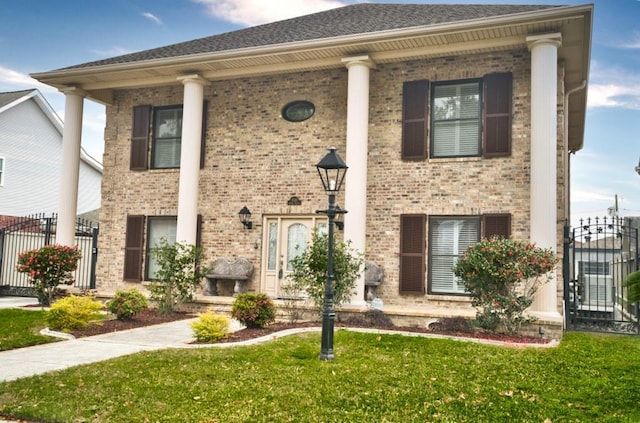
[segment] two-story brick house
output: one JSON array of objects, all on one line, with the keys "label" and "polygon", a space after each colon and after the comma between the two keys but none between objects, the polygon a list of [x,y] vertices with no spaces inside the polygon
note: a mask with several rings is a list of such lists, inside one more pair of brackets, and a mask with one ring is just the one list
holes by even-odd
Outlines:
[{"label": "two-story brick house", "polygon": [[[140,284],[150,273],[148,250],[161,235],[184,242],[201,244],[207,257],[249,258],[255,270],[247,288],[277,297],[286,278],[288,261],[313,228],[327,224],[315,211],[326,207],[327,200],[314,167],[332,145],[350,167],[338,203],[346,210],[343,237],[385,271],[384,281],[376,291],[388,313],[418,319],[432,316],[474,314],[450,267],[467,246],[492,233],[508,235],[562,252],[562,221],[568,216],[569,154],[582,148],[593,6],[549,6],[360,4],[164,47],[33,75],[36,79],[61,89],[67,96],[65,143],[78,144],[83,98],[107,104],[98,288],[105,293]],[[562,278],[560,265],[555,280],[541,288],[532,307],[542,321],[558,326],[562,321]],[[245,229],[237,217],[244,205],[252,212],[252,229]],[[364,306],[364,282],[362,278],[352,301],[353,307]],[[59,242],[70,242],[71,238],[59,229]]]}]

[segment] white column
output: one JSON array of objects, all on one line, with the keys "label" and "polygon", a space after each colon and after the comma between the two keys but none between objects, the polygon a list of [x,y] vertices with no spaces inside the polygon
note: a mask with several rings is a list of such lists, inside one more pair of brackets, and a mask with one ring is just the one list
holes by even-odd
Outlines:
[{"label": "white column", "polygon": [[[374,62],[367,56],[344,58],[342,61],[348,69],[347,122],[346,141],[346,162],[349,167],[346,177],[345,188],[345,202],[344,207],[348,212],[344,217],[344,238],[351,241],[351,246],[356,250],[364,254],[366,245],[367,171],[368,139],[369,109],[369,86],[370,68],[374,66]],[[364,279],[364,265],[361,270],[361,276],[357,282],[355,292],[350,301],[354,305],[365,305],[364,292],[365,288]]]},{"label": "white column", "polygon": [[204,91],[204,85],[208,84],[207,80],[197,75],[190,75],[178,78],[184,85],[183,113],[181,147],[178,210],[176,237],[177,242],[193,245],[196,243],[198,206],[200,161]]},{"label": "white column", "polygon": [[[557,208],[557,120],[558,48],[561,44],[561,33],[555,33],[526,37],[531,53],[531,195],[530,240],[540,248],[550,248],[555,252],[557,248],[558,237],[557,228],[558,213]],[[535,315],[554,320],[561,318],[558,309],[557,287],[558,285],[557,276],[554,271],[550,282],[541,286],[536,294],[532,308]]]},{"label": "white column", "polygon": [[77,215],[77,210],[81,141],[83,110],[84,92],[74,88],[62,90],[65,95],[65,111],[63,132],[62,161],[60,184],[56,240],[57,244],[69,246],[75,245],[75,231]]}]

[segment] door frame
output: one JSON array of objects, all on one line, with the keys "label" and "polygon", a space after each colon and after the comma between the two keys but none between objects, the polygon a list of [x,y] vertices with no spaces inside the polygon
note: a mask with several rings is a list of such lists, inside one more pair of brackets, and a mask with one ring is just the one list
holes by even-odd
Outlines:
[{"label": "door frame", "polygon": [[[277,276],[280,271],[285,272],[282,268],[286,265],[280,259],[280,255],[286,247],[282,244],[287,241],[282,235],[285,222],[292,221],[309,220],[311,224],[310,228],[317,228],[319,223],[328,221],[326,216],[315,214],[274,214],[270,215],[263,215],[262,230],[262,243],[260,287],[260,292],[265,293],[273,298],[281,298],[281,281],[285,280],[284,275],[281,279]],[[277,223],[276,230],[277,235],[275,249],[275,269],[268,269],[270,248],[270,223]],[[268,286],[267,277],[273,277],[274,272],[276,276],[274,288]],[[311,237],[309,233],[309,242]]]}]

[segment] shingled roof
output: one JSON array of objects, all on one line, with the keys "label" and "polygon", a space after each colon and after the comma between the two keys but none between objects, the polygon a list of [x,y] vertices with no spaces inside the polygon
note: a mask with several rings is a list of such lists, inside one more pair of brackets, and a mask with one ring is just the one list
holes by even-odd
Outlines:
[{"label": "shingled roof", "polygon": [[125,55],[63,68],[58,70],[69,70],[181,57],[200,54],[222,52],[248,48],[283,44],[303,41],[322,40],[352,35],[370,34],[378,32],[456,22],[479,20],[490,17],[505,16],[558,7],[547,5],[481,5],[389,4],[356,4],[313,14],[216,35]]},{"label": "shingled roof", "polygon": [[35,91],[34,89],[29,89],[27,90],[18,91],[10,92],[6,92],[0,93],[0,109],[5,106],[12,103],[17,100]]}]

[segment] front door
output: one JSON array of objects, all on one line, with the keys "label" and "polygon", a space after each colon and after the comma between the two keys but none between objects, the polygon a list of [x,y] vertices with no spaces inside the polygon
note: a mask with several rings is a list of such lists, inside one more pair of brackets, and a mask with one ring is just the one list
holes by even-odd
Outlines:
[{"label": "front door", "polygon": [[282,216],[266,218],[263,237],[263,263],[261,287],[262,292],[273,298],[286,296],[282,289],[288,282],[288,276],[292,270],[291,260],[301,254],[311,240],[313,229],[326,230],[326,218],[314,216],[301,216],[297,217]]}]

